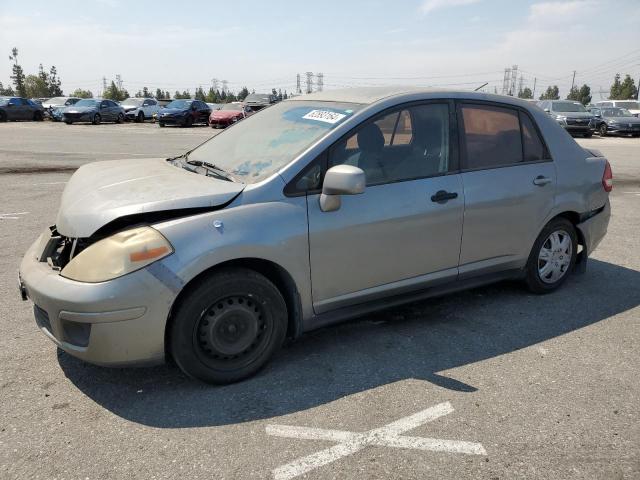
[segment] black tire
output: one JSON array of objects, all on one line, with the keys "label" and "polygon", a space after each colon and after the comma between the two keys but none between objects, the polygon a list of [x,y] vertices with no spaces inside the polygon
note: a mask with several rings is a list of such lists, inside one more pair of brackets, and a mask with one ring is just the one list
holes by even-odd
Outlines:
[{"label": "black tire", "polygon": [[139,112],[136,118],[136,123],[143,123],[144,121],[144,114],[143,112]]},{"label": "black tire", "polygon": [[35,113],[34,111],[34,116],[33,120],[36,121],[43,121],[44,119],[42,112],[38,111],[36,111]]},{"label": "black tire", "polygon": [[0,112],[0,122],[5,122],[7,121],[7,117],[5,112],[1,111]]},{"label": "black tire", "polygon": [[600,136],[605,137],[607,134],[607,127],[606,123],[602,123],[599,128],[599,134]]},{"label": "black tire", "polygon": [[275,285],[262,275],[252,270],[240,268],[222,270],[203,279],[181,298],[173,316],[170,328],[170,350],[176,363],[187,375],[208,383],[225,384],[242,380],[254,374],[266,364],[271,357],[280,347],[285,339],[287,323],[287,309],[284,299]]},{"label": "black tire", "polygon": [[96,113],[93,118],[92,120],[92,124],[97,125],[101,123],[101,115]]},{"label": "black tire", "polygon": [[123,113],[119,113],[117,117],[116,122],[117,124],[121,124],[124,123],[125,119],[125,117]]},{"label": "black tire", "polygon": [[[539,235],[534,244],[526,266],[525,279],[528,289],[534,293],[541,294],[549,293],[560,287],[570,275],[575,265],[577,254],[577,236],[574,225],[568,220],[560,217],[553,220],[548,223]],[[562,271],[563,272],[560,277],[554,280],[552,276],[545,279],[540,273],[540,269],[546,264],[545,260],[540,260],[539,256],[543,248],[550,249],[549,237],[556,232],[569,236],[571,248],[569,263]],[[560,263],[565,260],[567,255],[563,255],[564,252],[554,252],[555,257],[549,260],[550,264],[557,260]]]},{"label": "black tire", "polygon": [[158,122],[159,127],[165,127],[165,123],[161,122]]},{"label": "black tire", "polygon": [[592,132],[587,132],[589,133],[585,133],[584,136],[586,138],[591,138],[593,134]]},{"label": "black tire", "polygon": [[185,127],[189,128],[193,126],[193,117],[191,116],[189,116],[185,119],[184,126]]},{"label": "black tire", "polygon": [[74,123],[71,121],[66,121],[65,119],[65,123],[68,125],[72,125]]}]

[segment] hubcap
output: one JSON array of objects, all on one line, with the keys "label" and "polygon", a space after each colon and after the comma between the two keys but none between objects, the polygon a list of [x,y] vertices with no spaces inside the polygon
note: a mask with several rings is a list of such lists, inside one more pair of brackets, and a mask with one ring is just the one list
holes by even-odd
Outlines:
[{"label": "hubcap", "polygon": [[538,257],[538,273],[541,280],[545,283],[551,284],[556,282],[562,278],[566,274],[571,263],[572,253],[572,243],[571,238],[568,233],[563,230],[557,230],[549,235],[542,245]]},{"label": "hubcap", "polygon": [[202,353],[207,357],[218,360],[234,359],[247,355],[253,351],[261,344],[264,337],[265,324],[261,307],[251,298],[242,296],[233,296],[221,300],[207,309],[201,316],[197,329],[198,343]]}]

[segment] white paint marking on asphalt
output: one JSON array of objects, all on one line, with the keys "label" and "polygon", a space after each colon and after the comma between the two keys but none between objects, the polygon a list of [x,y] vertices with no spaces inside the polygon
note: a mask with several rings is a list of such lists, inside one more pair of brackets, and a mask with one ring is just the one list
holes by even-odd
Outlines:
[{"label": "white paint marking on asphalt", "polygon": [[30,212],[19,212],[15,213],[10,213],[0,214],[0,220],[4,220],[8,219],[15,220],[19,219],[21,215],[22,216],[27,214]]},{"label": "white paint marking on asphalt", "polygon": [[482,444],[473,442],[406,436],[401,436],[401,434],[453,412],[453,407],[448,401],[375,429],[362,433],[329,429],[282,425],[266,425],[266,433],[273,436],[298,439],[337,442],[337,445],[300,458],[273,470],[273,475],[276,480],[289,480],[357,452],[371,445],[439,452],[483,455],[487,454]]},{"label": "white paint marking on asphalt", "polygon": [[43,182],[41,183],[35,183],[29,184],[32,186],[52,185],[66,184],[68,182]]}]

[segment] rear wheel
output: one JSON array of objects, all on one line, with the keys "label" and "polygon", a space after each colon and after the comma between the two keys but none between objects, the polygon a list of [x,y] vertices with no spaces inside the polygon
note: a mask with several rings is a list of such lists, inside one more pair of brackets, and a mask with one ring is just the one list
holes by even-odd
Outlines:
[{"label": "rear wheel", "polygon": [[38,111],[37,110],[34,114],[33,120],[36,121],[43,121],[44,119],[42,112]]},{"label": "rear wheel", "polygon": [[189,116],[185,119],[184,126],[187,127],[192,127],[193,123],[193,117]]},{"label": "rear wheel", "polygon": [[123,113],[119,113],[117,117],[116,123],[120,124],[124,123],[125,119],[125,117]]},{"label": "rear wheel", "polygon": [[66,120],[65,120],[65,123],[68,125],[70,125],[74,122]]},{"label": "rear wheel", "polygon": [[556,290],[567,279],[575,264],[577,253],[577,236],[573,224],[565,218],[558,218],[551,221],[542,231],[535,242],[527,263],[526,272],[526,284],[532,292],[542,294]]},{"label": "rear wheel", "polygon": [[144,114],[143,112],[139,112],[136,118],[136,122],[139,123],[143,123],[144,121]]},{"label": "rear wheel", "polygon": [[165,123],[161,122],[158,122],[159,127],[165,127]]},{"label": "rear wheel", "polygon": [[1,111],[0,112],[0,122],[5,122],[7,121],[7,117],[5,112]]},{"label": "rear wheel", "polygon": [[93,124],[96,125],[100,124],[101,122],[101,115],[96,113],[93,118],[92,121]]},{"label": "rear wheel", "polygon": [[607,135],[607,125],[604,123],[600,125],[599,130],[599,135],[603,137]]},{"label": "rear wheel", "polygon": [[188,375],[206,382],[219,384],[235,382],[250,376],[262,368],[284,341],[287,323],[287,311],[284,299],[275,285],[262,275],[252,270],[238,268],[222,270],[202,280],[180,300],[170,328],[170,346],[173,357],[180,368]]},{"label": "rear wheel", "polygon": [[592,136],[592,132],[587,132],[589,133],[585,133],[584,136],[586,138],[591,138]]}]

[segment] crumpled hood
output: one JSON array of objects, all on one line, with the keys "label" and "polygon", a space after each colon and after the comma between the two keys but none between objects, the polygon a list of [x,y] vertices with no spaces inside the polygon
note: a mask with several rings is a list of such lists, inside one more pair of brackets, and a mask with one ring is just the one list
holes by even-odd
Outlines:
[{"label": "crumpled hood", "polygon": [[118,218],[135,214],[170,210],[219,206],[232,200],[245,188],[244,184],[220,180],[191,172],[172,165],[164,159],[120,160],[90,163],[83,166],[71,177],[63,193],[56,223],[57,229],[62,235],[73,238],[87,238],[103,226]]},{"label": "crumpled hood", "polygon": [[212,111],[211,118],[218,119],[226,119],[233,118],[238,116],[242,116],[242,112],[240,111],[228,110],[217,110],[213,112]]}]

